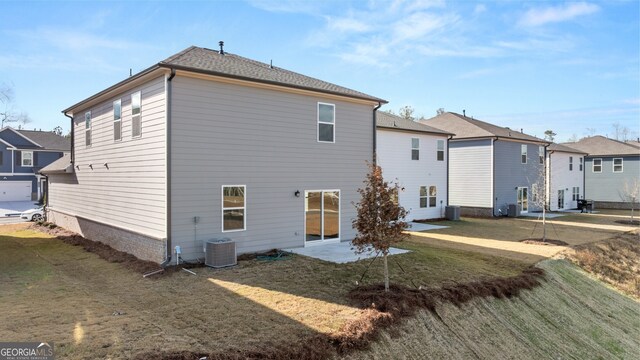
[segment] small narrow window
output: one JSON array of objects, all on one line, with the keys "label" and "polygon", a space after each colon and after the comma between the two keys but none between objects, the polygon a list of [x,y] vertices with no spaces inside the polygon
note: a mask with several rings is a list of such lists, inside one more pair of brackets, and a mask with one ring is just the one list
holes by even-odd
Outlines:
[{"label": "small narrow window", "polygon": [[595,173],[601,173],[602,171],[602,159],[600,158],[596,158],[598,159],[593,159],[593,164],[592,171]]},{"label": "small narrow window", "polygon": [[420,200],[419,198],[420,204],[420,208],[426,208],[428,205],[428,190],[427,186],[420,186],[420,190],[419,192]]},{"label": "small narrow window", "polygon": [[573,169],[573,157],[570,156],[569,159],[569,171],[572,171]]},{"label": "small narrow window", "polygon": [[579,159],[579,171],[583,171],[583,159],[581,156]]},{"label": "small narrow window", "polygon": [[318,103],[318,113],[317,117],[318,129],[318,142],[324,142],[335,143],[335,105],[331,104],[322,103]]},{"label": "small narrow window", "polygon": [[445,149],[444,140],[437,140],[437,161],[444,161],[444,155]]},{"label": "small narrow window", "polygon": [[436,186],[430,186],[429,189],[429,207],[436,207],[437,202],[436,201],[436,194],[437,196]]},{"label": "small narrow window", "polygon": [[411,159],[414,160],[419,160],[419,138],[412,138],[411,141]]},{"label": "small narrow window", "polygon": [[113,102],[113,117],[114,141],[118,141],[122,139],[121,113],[121,101],[120,99]]},{"label": "small narrow window", "polygon": [[139,91],[132,94],[131,97],[131,101],[132,111],[131,109],[132,117],[132,138],[141,137],[141,92]]},{"label": "small narrow window", "polygon": [[34,166],[33,161],[33,152],[29,151],[22,151],[21,154],[21,166],[26,167],[32,167]]},{"label": "small narrow window", "polygon": [[527,162],[527,146],[528,145],[525,144],[521,145],[521,162],[522,164],[526,164]]},{"label": "small narrow window", "polygon": [[579,187],[573,187],[572,190],[572,200],[575,201],[579,200]]},{"label": "small narrow window", "polygon": [[246,192],[246,185],[235,185],[231,186],[222,186],[222,232],[241,231],[246,229],[246,204],[245,200]]},{"label": "small narrow window", "polygon": [[545,148],[543,146],[539,146],[539,162],[540,164],[544,164]]},{"label": "small narrow window", "polygon": [[92,136],[91,125],[92,127],[91,120],[91,111],[87,111],[85,114],[85,144],[87,147],[91,146],[92,142]]},{"label": "small narrow window", "polygon": [[613,161],[613,171],[614,173],[619,172],[623,172],[623,158],[614,158]]}]

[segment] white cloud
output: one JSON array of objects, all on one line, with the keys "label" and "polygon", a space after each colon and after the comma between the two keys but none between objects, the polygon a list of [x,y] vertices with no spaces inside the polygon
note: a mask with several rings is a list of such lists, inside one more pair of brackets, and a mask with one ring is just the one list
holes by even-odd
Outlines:
[{"label": "white cloud", "polygon": [[640,105],[640,98],[633,98],[631,99],[627,99],[623,100],[623,103],[633,105]]},{"label": "white cloud", "polygon": [[564,5],[541,8],[536,8],[528,10],[520,20],[519,24],[523,26],[532,27],[540,26],[549,23],[554,23],[568,21],[581,16],[592,14],[599,11],[600,7],[594,4],[583,2],[576,3],[571,3]]},{"label": "white cloud", "polygon": [[436,15],[431,13],[419,12],[399,20],[393,24],[394,33],[395,37],[394,41],[411,40],[421,38],[429,34],[453,25],[457,22],[458,17],[454,15]]},{"label": "white cloud", "polygon": [[63,50],[76,51],[93,49],[122,50],[144,47],[148,47],[147,45],[122,39],[112,39],[90,33],[85,31],[50,28],[40,28],[35,30],[17,31],[13,33],[24,39],[38,43],[43,42]]},{"label": "white cloud", "polygon": [[353,18],[337,18],[327,17],[327,29],[334,30],[340,32],[366,32],[372,29],[372,27],[364,22]]},{"label": "white cloud", "polygon": [[474,14],[478,14],[483,13],[487,10],[486,5],[482,4],[477,4],[474,8]]}]

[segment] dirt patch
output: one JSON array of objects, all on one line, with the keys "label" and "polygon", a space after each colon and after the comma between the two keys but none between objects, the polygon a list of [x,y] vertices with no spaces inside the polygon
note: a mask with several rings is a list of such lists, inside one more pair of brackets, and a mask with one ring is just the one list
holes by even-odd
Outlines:
[{"label": "dirt patch", "polygon": [[628,225],[636,225],[636,226],[640,225],[640,220],[616,220],[615,223],[623,224]]},{"label": "dirt patch", "polygon": [[117,263],[130,270],[144,274],[161,268],[158,264],[150,261],[145,261],[137,258],[133,255],[115,249],[105,244],[87,239],[78,234],[72,232],[59,227],[50,225],[46,223],[41,225],[37,224],[31,224],[32,229],[54,236],[64,242],[74,246],[81,246],[85,251],[93,253],[97,255],[108,262]]},{"label": "dirt patch", "polygon": [[520,241],[522,243],[535,245],[554,246],[569,246],[569,244],[561,240],[553,239],[547,239],[543,241],[542,238],[530,238],[528,239],[524,239]]},{"label": "dirt patch", "polygon": [[423,223],[440,222],[445,221],[449,221],[448,219],[444,218],[436,218],[432,219],[416,219],[412,220],[412,222]]}]

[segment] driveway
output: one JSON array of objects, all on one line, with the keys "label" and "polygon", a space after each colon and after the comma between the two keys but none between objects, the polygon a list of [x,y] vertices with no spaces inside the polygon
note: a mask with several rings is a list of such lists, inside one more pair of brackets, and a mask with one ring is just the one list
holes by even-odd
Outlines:
[{"label": "driveway", "polygon": [[38,207],[37,203],[34,201],[14,201],[10,202],[0,202],[0,218],[10,216],[19,216],[20,213],[27,210]]}]

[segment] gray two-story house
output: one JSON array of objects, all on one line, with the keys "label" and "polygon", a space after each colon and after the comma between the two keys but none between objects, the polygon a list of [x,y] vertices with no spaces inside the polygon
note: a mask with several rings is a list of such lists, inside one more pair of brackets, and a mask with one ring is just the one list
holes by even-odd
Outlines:
[{"label": "gray two-story house", "polygon": [[368,170],[366,162],[373,160],[375,141],[375,110],[386,101],[363,93],[233,54],[197,47],[190,47],[64,110],[72,120],[73,150],[71,155],[43,170],[50,177],[48,215],[50,221],[143,259],[162,262],[175,257],[176,246],[180,246],[183,259],[203,258],[203,242],[215,238],[229,238],[236,242],[238,254],[277,248],[311,246],[352,239],[356,233],[351,224],[357,213],[351,203],[359,200],[358,191]]},{"label": "gray two-story house", "polygon": [[69,153],[70,144],[69,139],[52,132],[29,130],[20,130],[9,127],[0,129],[0,201],[36,201],[41,199],[43,195],[45,178],[39,174],[39,170],[62,157],[64,153]]},{"label": "gray two-story house", "polygon": [[596,201],[595,208],[630,208],[630,203],[623,200],[626,187],[630,187],[640,182],[640,147],[634,145],[598,135],[584,138],[578,141],[563,144],[588,154],[585,159],[585,198]]},{"label": "gray two-story house", "polygon": [[549,143],[544,140],[526,134],[521,131],[513,130],[495,125],[452,112],[446,112],[420,123],[455,134],[449,142],[449,175],[448,179],[449,205],[461,206],[461,215],[482,216],[495,216],[506,215],[510,204],[516,205],[519,213],[524,213],[541,209],[532,199],[544,198],[544,192],[540,185],[544,183],[544,161]]}]

